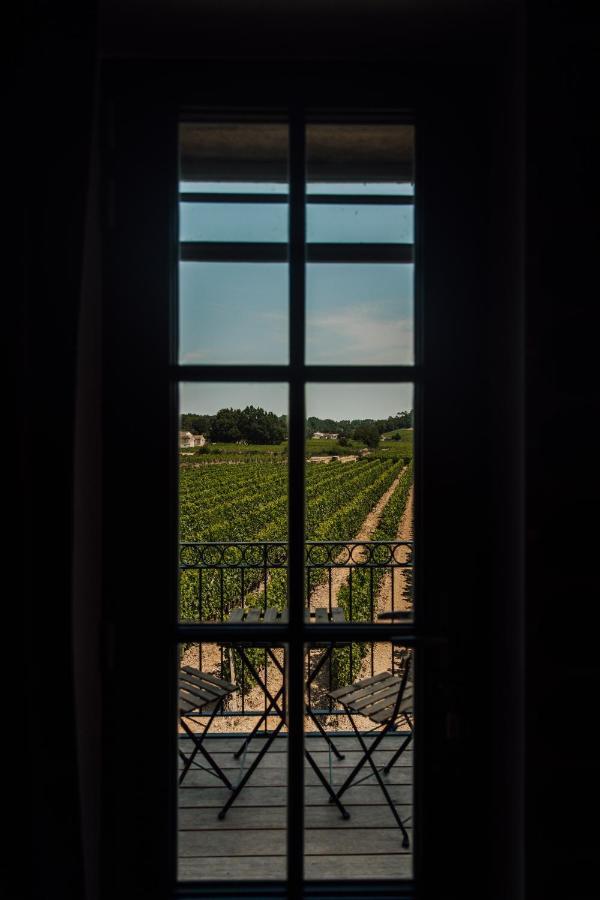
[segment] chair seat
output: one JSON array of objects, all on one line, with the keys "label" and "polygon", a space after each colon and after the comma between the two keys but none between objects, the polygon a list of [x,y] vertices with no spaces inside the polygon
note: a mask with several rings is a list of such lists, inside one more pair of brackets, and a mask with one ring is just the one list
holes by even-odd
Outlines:
[{"label": "chair seat", "polygon": [[[353,713],[363,715],[379,723],[387,721],[393,714],[397,697],[402,684],[401,677],[388,671],[369,678],[363,679],[330,692],[329,696],[336,700]],[[412,686],[409,682],[406,686],[398,712],[404,712],[412,707]]]},{"label": "chair seat", "polygon": [[183,666],[179,673],[179,707],[181,715],[186,715],[195,710],[199,711],[222,700],[236,690],[236,686],[228,681],[190,666]]}]

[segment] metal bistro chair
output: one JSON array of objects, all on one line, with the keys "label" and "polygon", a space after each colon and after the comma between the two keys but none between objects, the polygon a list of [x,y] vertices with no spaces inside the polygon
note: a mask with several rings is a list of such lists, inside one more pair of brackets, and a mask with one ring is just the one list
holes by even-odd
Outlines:
[{"label": "metal bistro chair", "polygon": [[[233,786],[225,774],[203,744],[215,716],[221,709],[225,701],[237,688],[234,684],[190,666],[183,666],[179,673],[179,713],[181,726],[193,743],[193,751],[188,755],[180,748],[179,753],[184,765],[179,777],[179,784],[181,785],[192,764],[218,778],[232,791]],[[194,732],[186,720],[194,721],[204,717],[209,717],[202,733]],[[195,760],[198,751],[210,766],[210,769]]]},{"label": "metal bistro chair", "polygon": [[[382,791],[403,836],[402,846],[406,849],[409,845],[408,834],[391,798],[387,787],[383,781],[380,770],[375,764],[372,756],[388,732],[396,730],[401,723],[405,723],[410,731],[387,763],[380,769],[387,775],[411,742],[413,734],[412,710],[413,706],[413,685],[410,679],[411,657],[410,652],[402,662],[400,673],[382,672],[372,677],[357,681],[350,685],[328,692],[329,696],[340,704],[349,718],[353,729],[363,751],[363,756],[331,799],[341,808],[341,796],[352,786],[374,775]],[[354,716],[366,717],[376,724],[369,734],[377,729],[381,729],[368,747],[354,720]],[[372,772],[356,782],[357,775],[368,762]]]}]

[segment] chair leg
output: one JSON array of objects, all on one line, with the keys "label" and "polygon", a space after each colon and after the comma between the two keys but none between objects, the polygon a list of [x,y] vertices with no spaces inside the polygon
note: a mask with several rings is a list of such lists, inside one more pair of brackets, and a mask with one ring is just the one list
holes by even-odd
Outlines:
[{"label": "chair leg", "polygon": [[315,724],[320,733],[339,761],[340,760],[344,759],[345,755],[338,750],[330,736],[327,733],[320,722],[318,721],[318,717],[314,714],[310,706],[306,705],[306,713]]},{"label": "chair leg", "polygon": [[387,732],[389,728],[384,728],[376,737],[368,749],[356,727],[351,714],[346,707],[346,712],[361,746],[364,752],[364,756],[358,762],[336,794],[338,798],[342,796],[355,780],[357,775],[367,762],[376,749]]},{"label": "chair leg", "polygon": [[[237,751],[233,754],[235,759],[239,759],[244,751],[253,739],[263,723],[271,712],[274,704],[270,702],[269,705],[257,721],[251,732],[244,740],[242,744]],[[277,693],[273,699],[276,709],[278,709],[276,704],[283,692],[283,687]]]},{"label": "chair leg", "polygon": [[[342,760],[346,757],[338,750],[333,741],[323,728],[317,717],[313,712],[309,702],[306,703],[306,712],[317,727],[317,728],[326,741],[338,760]],[[306,689],[307,695],[310,701],[310,688],[324,664],[331,658],[334,647],[332,643],[324,653],[307,680],[306,685]]]},{"label": "chair leg", "polygon": [[231,790],[233,790],[233,786],[221,768],[208,751],[203,745],[204,741],[215,716],[222,706],[225,698],[224,698],[216,704],[202,733],[199,737],[190,729],[182,716],[180,719],[181,725],[191,740],[194,746],[193,751],[188,758],[180,749],[180,756],[184,761],[184,768],[179,777],[179,784],[181,785],[191,766],[195,763],[195,757],[199,751],[209,764],[211,768],[209,771],[218,778]]},{"label": "chair leg", "polygon": [[[357,737],[365,752],[365,761],[368,761],[374,775],[383,793],[390,809],[397,823],[401,830],[403,836],[402,847],[407,849],[409,845],[409,838],[405,827],[396,809],[393,801],[381,777],[379,770],[372,758],[372,754],[375,746],[379,741],[374,742],[369,749],[367,748],[362,737],[358,731],[351,715],[349,715],[350,720]],[[390,729],[386,729],[380,736],[381,738]]]},{"label": "chair leg", "polygon": [[349,819],[350,815],[341,802],[333,789],[315,762],[308,750],[305,750],[305,755],[318,778],[329,794],[330,801],[335,803],[345,820]]},{"label": "chair leg", "polygon": [[269,748],[271,744],[285,723],[281,720],[265,742],[257,756],[240,781],[235,787],[224,805],[218,814],[218,819],[223,820],[227,812],[232,805],[239,794],[256,768]]},{"label": "chair leg", "polygon": [[395,753],[391,759],[386,765],[383,770],[386,775],[389,774],[392,767],[400,756],[408,746],[412,739],[412,732],[410,732],[402,743],[400,747]]}]

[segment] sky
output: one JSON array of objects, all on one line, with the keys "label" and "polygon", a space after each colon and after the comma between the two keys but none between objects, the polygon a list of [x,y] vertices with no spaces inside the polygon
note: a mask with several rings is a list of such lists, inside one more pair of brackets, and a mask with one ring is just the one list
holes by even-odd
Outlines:
[{"label": "sky", "polygon": [[[375,419],[384,418],[413,408],[413,384],[308,384],[306,391],[306,415],[337,420],[369,418]],[[288,413],[288,389],[286,384],[276,383],[239,384],[235,383],[182,383],[180,387],[180,409],[183,414],[189,412],[213,414],[222,408],[243,408],[249,405],[257,406],[280,415]]]},{"label": "sky", "polygon": [[[288,360],[288,264],[181,262],[179,272],[179,360],[181,364],[230,363],[286,364]],[[402,264],[309,264],[306,268],[306,363],[311,364],[411,364],[413,360],[413,266]],[[286,203],[246,204],[184,203],[180,203],[180,240],[286,242],[288,209]],[[307,242],[413,242],[412,206],[332,206],[307,205]],[[412,407],[412,386],[403,385],[320,385],[307,388],[307,415],[336,418],[381,418]],[[181,392],[181,411],[212,413],[225,406],[257,405],[280,414],[288,411],[285,385],[220,385],[208,387],[184,385]],[[181,191],[283,193],[285,184],[182,183]],[[410,184],[308,185],[308,193],[411,193]]]}]

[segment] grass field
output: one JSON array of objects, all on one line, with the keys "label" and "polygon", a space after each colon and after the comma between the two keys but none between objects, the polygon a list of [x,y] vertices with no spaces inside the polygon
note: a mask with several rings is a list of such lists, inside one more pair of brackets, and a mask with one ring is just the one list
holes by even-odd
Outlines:
[{"label": "grass field", "polygon": [[[180,453],[182,463],[194,461],[210,461],[224,456],[241,461],[248,458],[263,457],[270,458],[287,455],[287,440],[276,445],[247,445],[232,443],[211,443],[202,448],[181,448]],[[306,439],[306,456],[331,455],[343,456],[348,455],[354,455],[365,447],[364,443],[350,440],[347,446],[342,446],[336,441],[324,439]],[[377,455],[392,456],[397,455],[408,459],[412,458],[413,435],[412,429],[406,429],[401,432],[402,436],[401,441],[393,440],[381,441],[378,450],[372,452]]]}]

